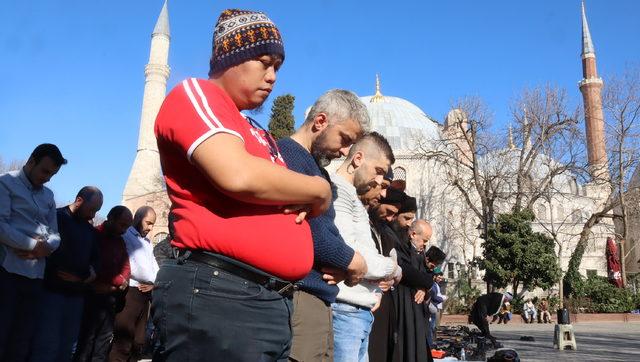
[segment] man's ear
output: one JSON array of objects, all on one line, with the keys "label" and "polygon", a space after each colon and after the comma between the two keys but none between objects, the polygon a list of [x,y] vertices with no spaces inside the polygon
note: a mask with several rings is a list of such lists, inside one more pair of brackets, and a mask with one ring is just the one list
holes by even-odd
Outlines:
[{"label": "man's ear", "polygon": [[29,170],[35,166],[36,164],[36,163],[33,157],[30,157],[27,161],[24,166]]},{"label": "man's ear", "polygon": [[362,151],[357,151],[354,155],[351,162],[355,169],[356,168],[361,167],[364,162],[364,155]]},{"label": "man's ear", "polygon": [[316,115],[313,120],[313,130],[319,132],[320,132],[329,126],[329,122],[326,114],[321,112]]}]

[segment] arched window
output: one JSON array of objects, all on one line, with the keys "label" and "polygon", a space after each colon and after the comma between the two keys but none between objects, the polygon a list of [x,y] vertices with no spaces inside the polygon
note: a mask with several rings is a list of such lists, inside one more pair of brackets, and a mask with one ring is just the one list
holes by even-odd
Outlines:
[{"label": "arched window", "polygon": [[565,213],[564,209],[562,205],[558,205],[557,208],[557,218],[556,216],[557,221],[563,221],[563,220],[565,217]]},{"label": "arched window", "polygon": [[573,224],[574,223],[578,223],[582,222],[582,214],[580,210],[576,209],[571,214]]},{"label": "arched window", "polygon": [[541,204],[537,206],[537,215],[538,219],[543,221],[547,220],[547,211],[545,206]]},{"label": "arched window", "polygon": [[579,195],[579,191],[576,178],[573,178],[573,177],[569,180],[569,184],[570,192],[575,195]]}]

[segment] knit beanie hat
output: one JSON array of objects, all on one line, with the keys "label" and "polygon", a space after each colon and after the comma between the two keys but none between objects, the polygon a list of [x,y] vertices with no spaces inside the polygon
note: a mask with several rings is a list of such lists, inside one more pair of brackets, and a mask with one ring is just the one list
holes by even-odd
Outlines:
[{"label": "knit beanie hat", "polygon": [[247,10],[233,9],[224,10],[218,19],[214,30],[212,56],[210,62],[211,72],[216,73],[248,60],[267,54],[280,55],[284,60],[284,47],[280,33],[276,26],[264,13]]},{"label": "knit beanie hat", "polygon": [[407,196],[402,204],[401,208],[399,209],[398,213],[416,212],[417,210],[417,201],[415,197],[413,197]]}]

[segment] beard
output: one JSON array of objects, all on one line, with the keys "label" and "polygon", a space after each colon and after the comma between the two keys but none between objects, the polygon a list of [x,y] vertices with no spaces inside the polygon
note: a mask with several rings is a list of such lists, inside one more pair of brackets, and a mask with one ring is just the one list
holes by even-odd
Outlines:
[{"label": "beard", "polygon": [[312,142],[311,149],[311,153],[314,158],[319,166],[323,168],[329,165],[333,159],[334,159],[340,156],[333,155],[329,149],[325,146],[327,137],[327,130],[332,126],[329,126],[320,133],[316,139]]},{"label": "beard", "polygon": [[363,195],[369,191],[372,188],[371,183],[363,174],[365,174],[364,169],[367,166],[363,165],[354,171],[354,186],[358,195]]},{"label": "beard", "polygon": [[312,155],[316,162],[320,168],[324,168],[328,166],[331,162],[331,158],[330,158],[325,154],[319,152],[315,152],[315,149],[313,153],[312,151]]}]

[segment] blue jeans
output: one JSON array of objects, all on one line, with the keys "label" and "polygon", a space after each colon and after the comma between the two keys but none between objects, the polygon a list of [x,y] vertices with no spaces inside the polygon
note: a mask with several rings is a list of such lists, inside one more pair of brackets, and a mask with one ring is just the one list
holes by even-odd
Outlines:
[{"label": "blue jeans", "polygon": [[292,313],[292,304],[290,299],[260,285],[208,265],[187,260],[181,263],[174,259],[168,259],[161,266],[156,279],[152,297],[152,319],[155,326],[159,345],[154,352],[154,361],[177,361],[181,362],[214,361],[286,361],[291,347],[292,334],[290,320]]},{"label": "blue jeans", "polygon": [[42,313],[37,326],[37,330],[33,341],[30,361],[35,362],[65,362],[71,360],[74,347],[77,342],[83,313],[84,299],[83,295],[65,294],[45,290],[43,304],[46,308],[46,312]]},{"label": "blue jeans", "polygon": [[334,340],[334,362],[368,362],[368,348],[369,336],[374,318],[372,313],[369,309],[344,303],[336,302],[331,305],[333,318]]},{"label": "blue jeans", "polygon": [[433,347],[433,342],[435,337],[436,327],[437,314],[435,313],[431,313],[429,312],[430,317],[428,322],[427,339],[429,349],[432,345]]}]

